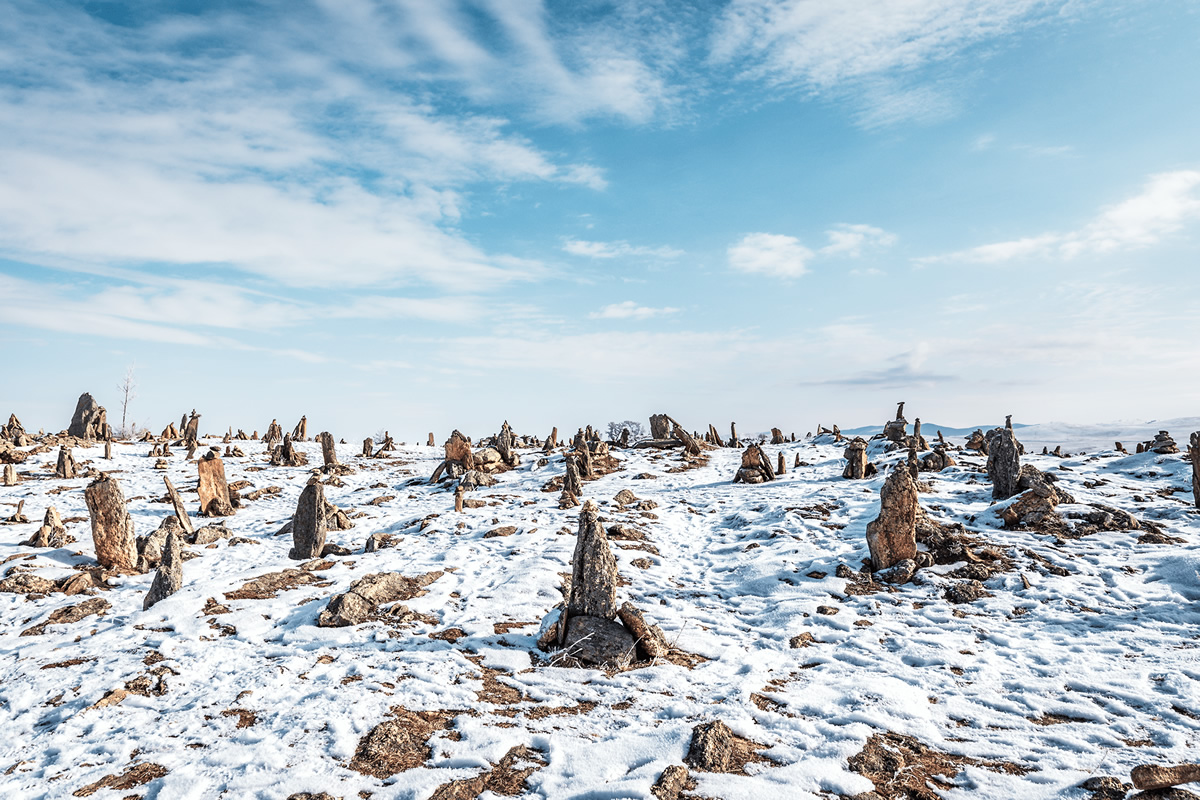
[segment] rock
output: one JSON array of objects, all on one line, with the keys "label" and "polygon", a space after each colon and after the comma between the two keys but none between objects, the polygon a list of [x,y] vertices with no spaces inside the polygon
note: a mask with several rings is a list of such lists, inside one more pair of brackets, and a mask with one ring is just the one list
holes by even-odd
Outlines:
[{"label": "rock", "polygon": [[164,482],[172,505],[175,511],[176,520],[181,526],[184,532],[189,536],[195,535],[195,529],[186,510],[186,508],[180,495],[170,480],[168,476],[164,475]]},{"label": "rock", "polygon": [[1094,776],[1082,782],[1079,787],[1092,793],[1089,800],[1123,800],[1132,788],[1130,784],[1124,783],[1113,776]]},{"label": "rock", "polygon": [[991,596],[979,580],[966,580],[955,584],[946,589],[944,597],[951,602],[957,604],[969,603],[982,598]]},{"label": "rock", "polygon": [[455,429],[444,444],[446,461],[458,462],[467,470],[474,468],[474,459],[470,443],[462,433]]},{"label": "rock", "polygon": [[987,441],[985,436],[981,429],[976,429],[968,438],[968,442],[964,445],[964,449],[980,452],[984,454],[988,453]]},{"label": "rock", "polygon": [[1135,788],[1142,790],[1150,790],[1170,788],[1185,783],[1200,781],[1200,763],[1190,763],[1173,766],[1169,766],[1145,764],[1134,767],[1131,773],[1131,779]]},{"label": "rock", "polygon": [[866,535],[873,569],[878,571],[886,569],[905,559],[913,559],[916,555],[916,520],[918,513],[917,489],[908,470],[898,465],[888,476],[881,490],[880,511],[879,516],[867,525]]},{"label": "rock", "polygon": [[904,559],[884,570],[877,572],[875,577],[886,582],[898,585],[906,583],[911,580],[917,569],[917,562],[913,559]]},{"label": "rock", "polygon": [[305,561],[318,557],[324,545],[328,526],[325,510],[325,503],[322,484],[315,480],[311,480],[302,491],[292,522],[293,547],[289,553],[291,559]]},{"label": "rock", "polygon": [[752,443],[746,447],[742,454],[741,465],[733,480],[734,483],[757,484],[774,480],[776,476],[769,460],[758,445]]},{"label": "rock", "polygon": [[856,437],[848,443],[843,456],[848,462],[843,472],[843,479],[864,479],[876,475],[876,467],[867,460],[867,441],[861,437]]},{"label": "rock", "polygon": [[174,529],[167,535],[165,544],[162,550],[161,562],[155,575],[151,586],[144,600],[143,609],[147,609],[179,590],[182,586],[182,560],[180,540],[182,532],[181,528],[177,533]]},{"label": "rock", "polygon": [[650,416],[650,424],[651,438],[657,440],[662,440],[670,438],[670,416],[663,414],[655,414]]},{"label": "rock", "polygon": [[328,431],[319,433],[316,439],[320,442],[325,467],[337,467],[339,463],[336,451],[334,437]]},{"label": "rock", "polygon": [[145,572],[161,563],[164,546],[170,533],[177,532],[181,537],[185,534],[177,519],[174,515],[169,515],[161,521],[159,528],[149,535],[144,537],[138,537],[137,543],[139,571]]},{"label": "rock", "polygon": [[726,772],[736,765],[735,752],[738,739],[724,722],[718,720],[698,725],[693,730],[689,748],[684,760],[685,764],[696,770],[711,772]]},{"label": "rock", "polygon": [[1017,494],[1021,468],[1019,456],[1019,446],[1011,428],[997,429],[989,433],[987,448],[988,455],[987,466],[988,475],[993,485],[992,497],[994,501],[1005,500]]},{"label": "rock", "polygon": [[291,435],[292,441],[303,442],[307,441],[307,423],[306,416],[302,416],[295,427]]},{"label": "rock", "polygon": [[884,424],[883,435],[888,441],[897,444],[904,444],[907,437],[907,421],[903,415],[904,402],[899,402],[895,419]]},{"label": "rock", "polygon": [[200,506],[200,515],[207,517],[220,517],[233,515],[234,511],[231,501],[230,492],[226,479],[222,460],[215,451],[210,450],[197,462],[198,478],[198,491]]},{"label": "rock", "polygon": [[77,466],[70,448],[63,444],[60,448],[54,476],[61,479],[72,479],[76,477]]},{"label": "rock", "polygon": [[1143,791],[1130,796],[1127,800],[1200,800],[1200,795],[1178,787],[1171,787],[1171,788]]},{"label": "rock", "polygon": [[407,600],[426,594],[425,588],[443,574],[439,571],[427,573],[416,578],[410,578],[397,573],[377,573],[369,574],[353,582],[346,593],[333,596],[318,618],[317,623],[318,627],[341,627],[359,624],[366,621],[379,605]]},{"label": "rock", "polygon": [[68,435],[87,440],[102,439],[108,438],[108,426],[106,420],[106,412],[89,393],[84,393],[78,398],[77,405],[68,430]]},{"label": "rock", "polygon": [[41,525],[36,533],[28,540],[21,542],[21,546],[58,548],[67,545],[66,529],[59,514],[54,506],[48,506]]},{"label": "rock", "polygon": [[623,489],[614,496],[614,502],[621,506],[634,505],[640,502],[638,498],[634,495],[632,491],[628,489]]},{"label": "rock", "polygon": [[695,788],[696,782],[690,778],[690,774],[686,768],[680,765],[671,765],[666,768],[651,788],[651,794],[658,800],[679,800],[681,792]]},{"label": "rock", "polygon": [[27,594],[49,594],[59,589],[58,585],[54,581],[26,572],[18,572],[0,580],[0,592]]},{"label": "rock", "polygon": [[138,559],[133,521],[127,510],[125,501],[117,480],[107,475],[103,475],[85,488],[85,499],[89,512],[97,562],[115,571],[131,573],[136,572]]},{"label": "rock", "polygon": [[1189,456],[1191,461],[1192,489],[1195,507],[1200,508],[1200,432],[1193,432],[1190,436]]},{"label": "rock", "polygon": [[361,456],[365,458],[370,458],[373,454],[373,440],[370,436],[363,440]]},{"label": "rock", "polygon": [[222,539],[229,539],[232,535],[232,531],[222,522],[211,524],[196,530],[191,542],[197,545],[207,545]]},{"label": "rock", "polygon": [[956,466],[956,462],[949,454],[945,445],[940,443],[935,445],[931,452],[922,457],[920,464],[920,471],[941,471],[949,467]]},{"label": "rock", "polygon": [[1179,453],[1178,447],[1173,439],[1167,431],[1159,431],[1153,440],[1147,445],[1146,449],[1157,454],[1174,454]]},{"label": "rock", "polygon": [[585,615],[611,620],[617,615],[616,594],[617,565],[594,501],[589,500],[584,503],[580,513],[576,544],[572,560],[572,579],[567,605],[568,616]]},{"label": "rock", "polygon": [[630,603],[626,601],[618,610],[618,617],[627,630],[632,634],[635,639],[639,653],[644,660],[654,660],[668,657],[670,648],[661,629],[657,626],[648,624],[640,611]]},{"label": "rock", "polygon": [[19,479],[15,467],[11,464],[5,464],[3,468],[3,485],[9,487],[18,485]]},{"label": "rock", "polygon": [[622,667],[636,659],[636,644],[633,636],[619,623],[605,618],[581,614],[568,616],[563,646],[568,654],[582,662],[601,666]]},{"label": "rock", "polygon": [[20,636],[42,635],[50,625],[75,623],[89,616],[107,612],[111,607],[110,603],[102,598],[92,598],[81,603],[56,610],[52,612],[47,620],[21,632]]},{"label": "rock", "polygon": [[465,491],[472,491],[480,487],[490,487],[495,486],[498,482],[496,478],[489,474],[475,469],[471,469],[463,473],[459,479],[458,487]]}]

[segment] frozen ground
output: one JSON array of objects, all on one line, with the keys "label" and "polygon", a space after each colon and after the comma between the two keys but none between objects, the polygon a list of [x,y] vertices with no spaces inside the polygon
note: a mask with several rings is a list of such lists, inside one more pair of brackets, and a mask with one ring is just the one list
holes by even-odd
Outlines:
[{"label": "frozen ground", "polygon": [[[226,459],[227,479],[283,491],[246,504],[226,522],[241,542],[189,547],[182,591],[145,612],[141,603],[152,574],[113,579],[108,613],[25,637],[19,633],[85,596],[0,594],[0,797],[62,797],[141,762],[162,765],[167,774],[133,789],[99,789],[96,798],[285,798],[294,793],[326,791],[337,798],[428,798],[442,783],[479,774],[517,744],[540,750],[547,764],[528,778],[528,798],[650,798],[650,787],[667,766],[681,763],[694,725],[717,718],[768,749],[747,775],[694,773],[697,795],[728,800],[849,796],[873,787],[846,763],[875,732],[908,734],[941,751],[1024,767],[1025,775],[966,766],[945,798],[1086,797],[1076,786],[1091,774],[1123,777],[1138,763],[1196,761],[1200,734],[1200,536],[1183,455],[1114,455],[1112,440],[1150,438],[1096,427],[1070,440],[1061,427],[1068,452],[1086,440],[1089,455],[1060,459],[1031,455],[1024,460],[1054,474],[1079,503],[1102,502],[1156,522],[1186,544],[1138,544],[1138,531],[1105,532],[1074,540],[1004,529],[992,511],[982,456],[956,453],[960,466],[933,475],[920,504],[939,522],[958,522],[1015,558],[1016,568],[985,582],[992,596],[959,606],[942,599],[953,565],[922,570],[916,583],[854,597],[834,572],[840,563],[857,570],[866,556],[865,525],[877,514],[882,479],[843,481],[841,447],[804,441],[765,448],[772,461],[781,449],[789,469],[776,483],[731,485],[740,452],[714,449],[707,467],[675,473],[677,452],[619,451],[623,470],[583,486],[609,523],[622,521],[645,530],[648,544],[614,540],[625,598],[639,605],[677,647],[708,659],[691,669],[667,663],[615,674],[550,666],[534,644],[538,622],[560,598],[561,573],[569,571],[578,509],[564,510],[541,486],[562,472],[562,450],[538,468],[538,451],[521,450],[522,466],[472,495],[489,505],[455,514],[452,493],[424,484],[441,458],[441,448],[401,447],[391,459],[360,459],[342,445],[340,458],[357,469],[325,496],[357,517],[353,530],[330,532],[329,540],[354,550],[315,573],[325,585],[304,585],[268,599],[225,600],[249,579],[289,567],[290,536],[274,535],[292,513],[310,469],[267,466],[259,442],[240,442],[248,457]],[[0,492],[0,517],[9,517],[22,498],[31,524],[0,526],[0,572],[19,567],[55,579],[93,561],[82,480],[56,480],[53,450],[18,466],[27,479]],[[329,596],[367,573],[445,573],[408,605],[426,621],[330,629],[314,625]],[[382,781],[347,768],[359,740],[398,706],[411,711],[453,710],[451,729],[435,735],[429,761]],[[76,451],[76,458],[119,478],[140,535],[172,512],[147,444],[124,445],[106,462],[100,448]],[[56,505],[77,543],[64,550],[37,550],[17,545],[35,531],[47,504]],[[169,667],[164,694],[129,695],[117,705],[92,707],[108,693],[161,666]],[[196,466],[177,454],[166,471],[194,511]],[[659,504],[652,512],[618,512],[611,498],[624,487]],[[393,533],[395,546],[364,554],[368,535]],[[511,524],[516,534],[485,539],[486,532]],[[231,610],[219,615],[204,611],[210,597]],[[1164,424],[1182,444],[1192,428]],[[793,649],[791,639],[807,631],[815,643]],[[318,446],[298,445],[319,465]]]}]

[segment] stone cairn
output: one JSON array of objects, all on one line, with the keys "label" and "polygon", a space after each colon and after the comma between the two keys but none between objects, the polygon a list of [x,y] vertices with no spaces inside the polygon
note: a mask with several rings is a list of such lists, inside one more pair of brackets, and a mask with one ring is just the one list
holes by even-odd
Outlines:
[{"label": "stone cairn", "polygon": [[595,502],[588,499],[581,508],[576,545],[572,561],[572,573],[566,601],[555,608],[543,622],[538,641],[539,648],[548,651],[561,648],[569,656],[585,664],[621,667],[638,660],[652,660],[667,656],[670,650],[660,629],[647,623],[639,610],[629,603],[617,604],[617,565]]},{"label": "stone cairn", "polygon": [[993,485],[992,497],[994,501],[1005,500],[1015,495],[1018,490],[1017,485],[1020,478],[1021,467],[1019,458],[1021,449],[1010,426],[989,431],[987,439],[987,473]]},{"label": "stone cairn", "polygon": [[294,448],[291,435],[284,435],[282,444],[273,447],[269,461],[272,466],[286,466],[295,467],[307,464],[307,456]]},{"label": "stone cairn", "polygon": [[871,558],[871,568],[876,571],[886,571],[883,579],[898,583],[906,582],[916,570],[916,524],[919,511],[917,488],[906,465],[897,464],[888,475],[881,490],[879,516],[867,525],[866,536]]},{"label": "stone cairn", "polygon": [[68,435],[87,440],[108,439],[110,435],[106,417],[106,412],[89,393],[84,393],[78,398],[77,405],[68,430]]},{"label": "stone cairn", "polygon": [[188,459],[191,460],[194,453],[194,449],[198,446],[199,436],[199,421],[202,415],[199,414],[193,409],[183,434],[184,445],[188,447],[189,451]]},{"label": "stone cairn", "polygon": [[875,465],[869,462],[867,454],[867,442],[861,437],[856,437],[847,444],[844,454],[847,464],[843,472],[843,478],[855,480],[867,479],[874,476],[877,472]]},{"label": "stone cairn", "polygon": [[746,447],[742,454],[741,465],[734,477],[733,482],[738,483],[756,484],[775,480],[776,476],[769,459],[758,444],[752,443]]},{"label": "stone cairn", "polygon": [[982,429],[976,429],[968,438],[967,442],[964,446],[964,449],[981,453],[985,455],[988,453],[987,441]]},{"label": "stone cairn", "polygon": [[93,540],[98,563],[107,568],[119,572],[133,573],[137,571],[138,556],[133,521],[127,510],[126,503],[117,480],[107,475],[102,475],[85,488],[85,500],[89,511]]},{"label": "stone cairn", "polygon": [[198,491],[200,506],[199,515],[206,517],[220,517],[234,515],[234,508],[229,487],[225,475],[223,463],[216,451],[210,450],[197,462],[198,478]]},{"label": "stone cairn", "polygon": [[885,424],[883,431],[884,437],[890,442],[899,445],[906,445],[907,431],[907,421],[903,414],[905,402],[900,402],[898,405],[895,418]]},{"label": "stone cairn", "polygon": [[1157,454],[1176,454],[1180,452],[1176,443],[1167,431],[1159,431],[1152,441],[1139,444],[1137,452],[1153,452]]}]

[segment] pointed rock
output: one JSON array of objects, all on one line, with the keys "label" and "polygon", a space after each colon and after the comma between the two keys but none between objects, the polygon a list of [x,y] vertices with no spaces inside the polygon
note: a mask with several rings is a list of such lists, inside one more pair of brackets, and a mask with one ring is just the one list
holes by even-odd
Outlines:
[{"label": "pointed rock", "polygon": [[881,490],[881,506],[879,516],[867,525],[866,536],[874,571],[886,569],[905,559],[914,559],[916,555],[916,520],[918,512],[917,488],[906,466],[898,464],[888,476]]},{"label": "pointed rock", "polygon": [[180,537],[176,531],[172,530],[167,536],[162,551],[162,557],[151,586],[144,600],[143,608],[148,609],[155,604],[176,592],[182,587],[182,559]]},{"label": "pointed rock", "polygon": [[107,475],[103,475],[85,488],[85,500],[89,511],[96,558],[101,565],[117,571],[132,573],[136,571],[138,559],[133,521],[127,510],[125,501],[118,481]]},{"label": "pointed rock", "polygon": [[306,561],[318,557],[323,549],[328,528],[325,511],[325,503],[322,485],[314,479],[308,483],[302,492],[292,521],[293,547],[289,553],[290,559]]}]

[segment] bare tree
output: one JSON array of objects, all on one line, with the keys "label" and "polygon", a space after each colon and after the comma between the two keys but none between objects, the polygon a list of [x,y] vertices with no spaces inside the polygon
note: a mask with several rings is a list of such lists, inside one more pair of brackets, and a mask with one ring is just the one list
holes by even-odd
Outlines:
[{"label": "bare tree", "polygon": [[631,441],[638,441],[645,437],[645,433],[644,428],[640,422],[629,420],[622,422],[611,421],[607,427],[608,437],[610,441],[619,441],[623,429],[628,428],[630,433]]},{"label": "bare tree", "polygon": [[129,431],[127,427],[127,413],[130,402],[137,397],[136,391],[137,384],[134,377],[134,369],[133,365],[128,365],[123,381],[117,387],[121,393],[122,399],[122,412],[120,434],[123,438],[129,435]]}]

